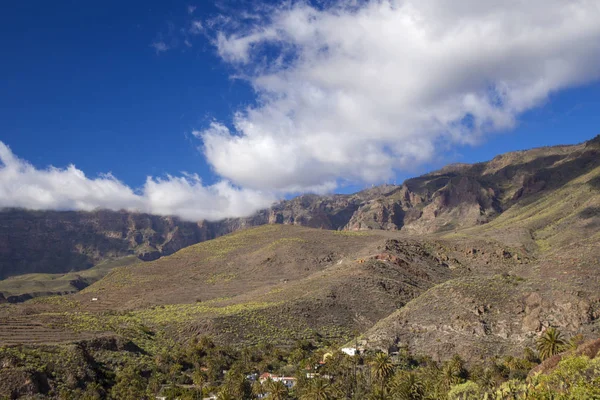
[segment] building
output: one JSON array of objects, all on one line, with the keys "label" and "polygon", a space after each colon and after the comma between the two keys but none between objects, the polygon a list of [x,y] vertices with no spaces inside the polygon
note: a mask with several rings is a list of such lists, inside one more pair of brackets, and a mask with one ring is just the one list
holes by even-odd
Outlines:
[{"label": "building", "polygon": [[260,375],[259,380],[261,384],[265,382],[270,379],[276,382],[282,382],[286,387],[291,388],[295,386],[296,382],[296,378],[292,377],[279,376],[272,374],[268,373],[264,373]]},{"label": "building", "polygon": [[354,355],[358,354],[358,350],[356,348],[352,348],[348,347],[349,348],[343,348],[341,349],[342,353],[343,353],[350,356],[356,356]]}]

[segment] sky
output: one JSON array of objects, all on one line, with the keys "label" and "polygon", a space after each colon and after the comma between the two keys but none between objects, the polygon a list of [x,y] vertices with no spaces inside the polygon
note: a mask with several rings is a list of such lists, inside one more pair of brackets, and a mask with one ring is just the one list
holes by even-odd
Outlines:
[{"label": "sky", "polygon": [[600,133],[600,6],[598,0],[456,1],[431,0],[281,1],[264,2],[229,0],[192,2],[133,1],[129,2],[35,1],[10,3],[0,14],[0,207],[67,210],[122,209],[178,216],[186,220],[217,219],[247,215],[280,199],[304,193],[349,193],[380,183],[395,183],[453,162],[479,162],[504,152],[548,145],[581,143]]}]

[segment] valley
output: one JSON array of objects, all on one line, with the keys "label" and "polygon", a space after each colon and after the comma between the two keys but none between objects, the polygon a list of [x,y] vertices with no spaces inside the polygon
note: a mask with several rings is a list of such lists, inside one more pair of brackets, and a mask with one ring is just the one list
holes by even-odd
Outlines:
[{"label": "valley", "polygon": [[103,346],[128,346],[136,351],[111,353],[110,368],[117,368],[132,357],[143,366],[164,352],[210,336],[215,345],[239,349],[273,347],[289,350],[303,341],[322,347],[361,346],[366,352],[401,350],[442,364],[459,356],[466,367],[476,366],[498,357],[521,357],[525,348],[533,348],[548,328],[558,328],[565,336],[593,340],[600,335],[600,136],[581,145],[552,147],[501,155],[488,162],[471,165],[453,165],[395,186],[376,187],[353,195],[306,195],[276,204],[250,217],[218,221],[183,222],[175,218],[107,211],[85,213],[6,210],[1,212],[0,271],[5,279],[0,281],[0,349],[49,352],[100,345],[92,353],[107,357]]}]

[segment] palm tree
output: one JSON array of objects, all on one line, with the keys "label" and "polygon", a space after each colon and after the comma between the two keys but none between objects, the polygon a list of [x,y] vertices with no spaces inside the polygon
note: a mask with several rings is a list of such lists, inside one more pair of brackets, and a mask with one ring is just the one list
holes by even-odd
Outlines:
[{"label": "palm tree", "polygon": [[391,358],[387,354],[383,353],[378,353],[370,364],[371,366],[371,372],[375,379],[380,380],[381,388],[379,393],[383,396],[384,392],[385,384],[388,378],[392,375],[394,371],[394,367]]},{"label": "palm tree", "polygon": [[265,391],[260,381],[256,380],[252,385],[251,390],[252,395],[257,398],[265,392]]},{"label": "palm tree", "polygon": [[552,327],[546,329],[540,338],[538,338],[536,345],[541,358],[543,360],[559,353],[564,350],[566,346],[566,342],[562,336],[562,334],[556,329]]},{"label": "palm tree", "polygon": [[394,399],[401,400],[419,400],[425,398],[425,388],[423,383],[415,373],[402,371],[395,375],[391,385],[391,393]]},{"label": "palm tree", "polygon": [[244,375],[240,373],[234,373],[232,374],[228,373],[225,380],[225,386],[232,395],[236,398],[240,399],[246,397],[246,395],[250,393],[250,386]]},{"label": "palm tree", "polygon": [[223,388],[217,395],[217,400],[235,400],[239,398],[237,397],[230,392],[227,388]]},{"label": "palm tree", "polygon": [[282,382],[278,381],[276,382],[268,379],[266,386],[269,393],[268,398],[270,400],[283,400],[287,399],[288,395],[288,391],[286,386]]},{"label": "palm tree", "polygon": [[305,391],[300,397],[301,400],[333,400],[334,396],[333,391],[330,385],[326,380],[321,378],[318,378],[311,381],[308,387]]},{"label": "palm tree", "polygon": [[388,388],[387,387],[383,387],[382,389],[378,387],[374,387],[372,391],[367,395],[366,400],[383,400],[390,399],[390,392]]},{"label": "palm tree", "polygon": [[466,372],[464,368],[464,363],[462,359],[456,354],[453,358],[445,362],[443,366],[441,371],[442,375],[442,381],[448,389],[453,385],[463,382],[466,377]]},{"label": "palm tree", "polygon": [[197,369],[192,373],[192,380],[193,384],[201,388],[203,387],[206,382],[206,376],[201,370]]}]

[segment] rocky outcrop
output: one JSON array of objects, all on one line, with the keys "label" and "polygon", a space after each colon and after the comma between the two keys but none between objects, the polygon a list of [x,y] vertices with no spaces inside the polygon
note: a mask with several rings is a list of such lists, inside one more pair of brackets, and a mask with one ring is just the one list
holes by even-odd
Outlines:
[{"label": "rocky outcrop", "polygon": [[[294,199],[278,203],[264,213],[268,214],[268,223],[294,224],[324,229],[351,230],[368,230],[372,229],[401,230],[416,234],[432,233],[485,224],[516,204],[527,201],[545,191],[553,190],[578,177],[587,173],[600,165],[600,147],[595,139],[581,145],[550,147],[510,153],[499,156],[488,162],[473,164],[453,164],[438,171],[405,181],[402,185],[382,185],[350,195],[321,196],[313,195],[304,195]],[[257,219],[248,218],[249,225],[261,224]]]},{"label": "rocky outcrop", "polygon": [[520,256],[515,257],[506,250],[489,248],[483,250],[474,248],[454,261],[455,265],[469,266],[469,273],[434,287],[374,326],[365,336],[370,346],[385,349],[391,345],[405,346],[416,352],[426,354],[442,361],[458,354],[468,361],[480,361],[499,354],[521,355],[525,346],[535,347],[535,340],[549,327],[556,327],[568,338],[582,333],[586,338],[597,337],[597,322],[600,317],[600,297],[597,291],[599,279],[596,269],[598,250],[591,248],[589,253],[583,248],[561,251],[568,255],[554,265],[547,259],[535,260]]},{"label": "rocky outcrop", "polygon": [[438,171],[405,181],[402,185],[382,185],[353,194],[323,196],[308,194],[280,202],[249,217],[228,219],[215,222],[186,222],[174,217],[166,217],[120,211],[69,212],[12,210],[0,211],[0,279],[26,273],[61,273],[89,268],[104,259],[135,254],[143,261],[151,261],[190,245],[224,235],[241,229],[267,224],[287,224],[334,230],[401,230],[414,234],[432,233],[485,224],[514,205],[556,188],[577,177],[585,174],[600,165],[600,146],[597,138],[580,145],[543,148],[504,154],[488,162],[473,164],[453,164]]},{"label": "rocky outcrop", "polygon": [[42,377],[37,374],[25,370],[7,369],[0,369],[0,395],[5,398],[14,399],[28,396],[32,396],[41,392],[45,384],[45,377]]}]

